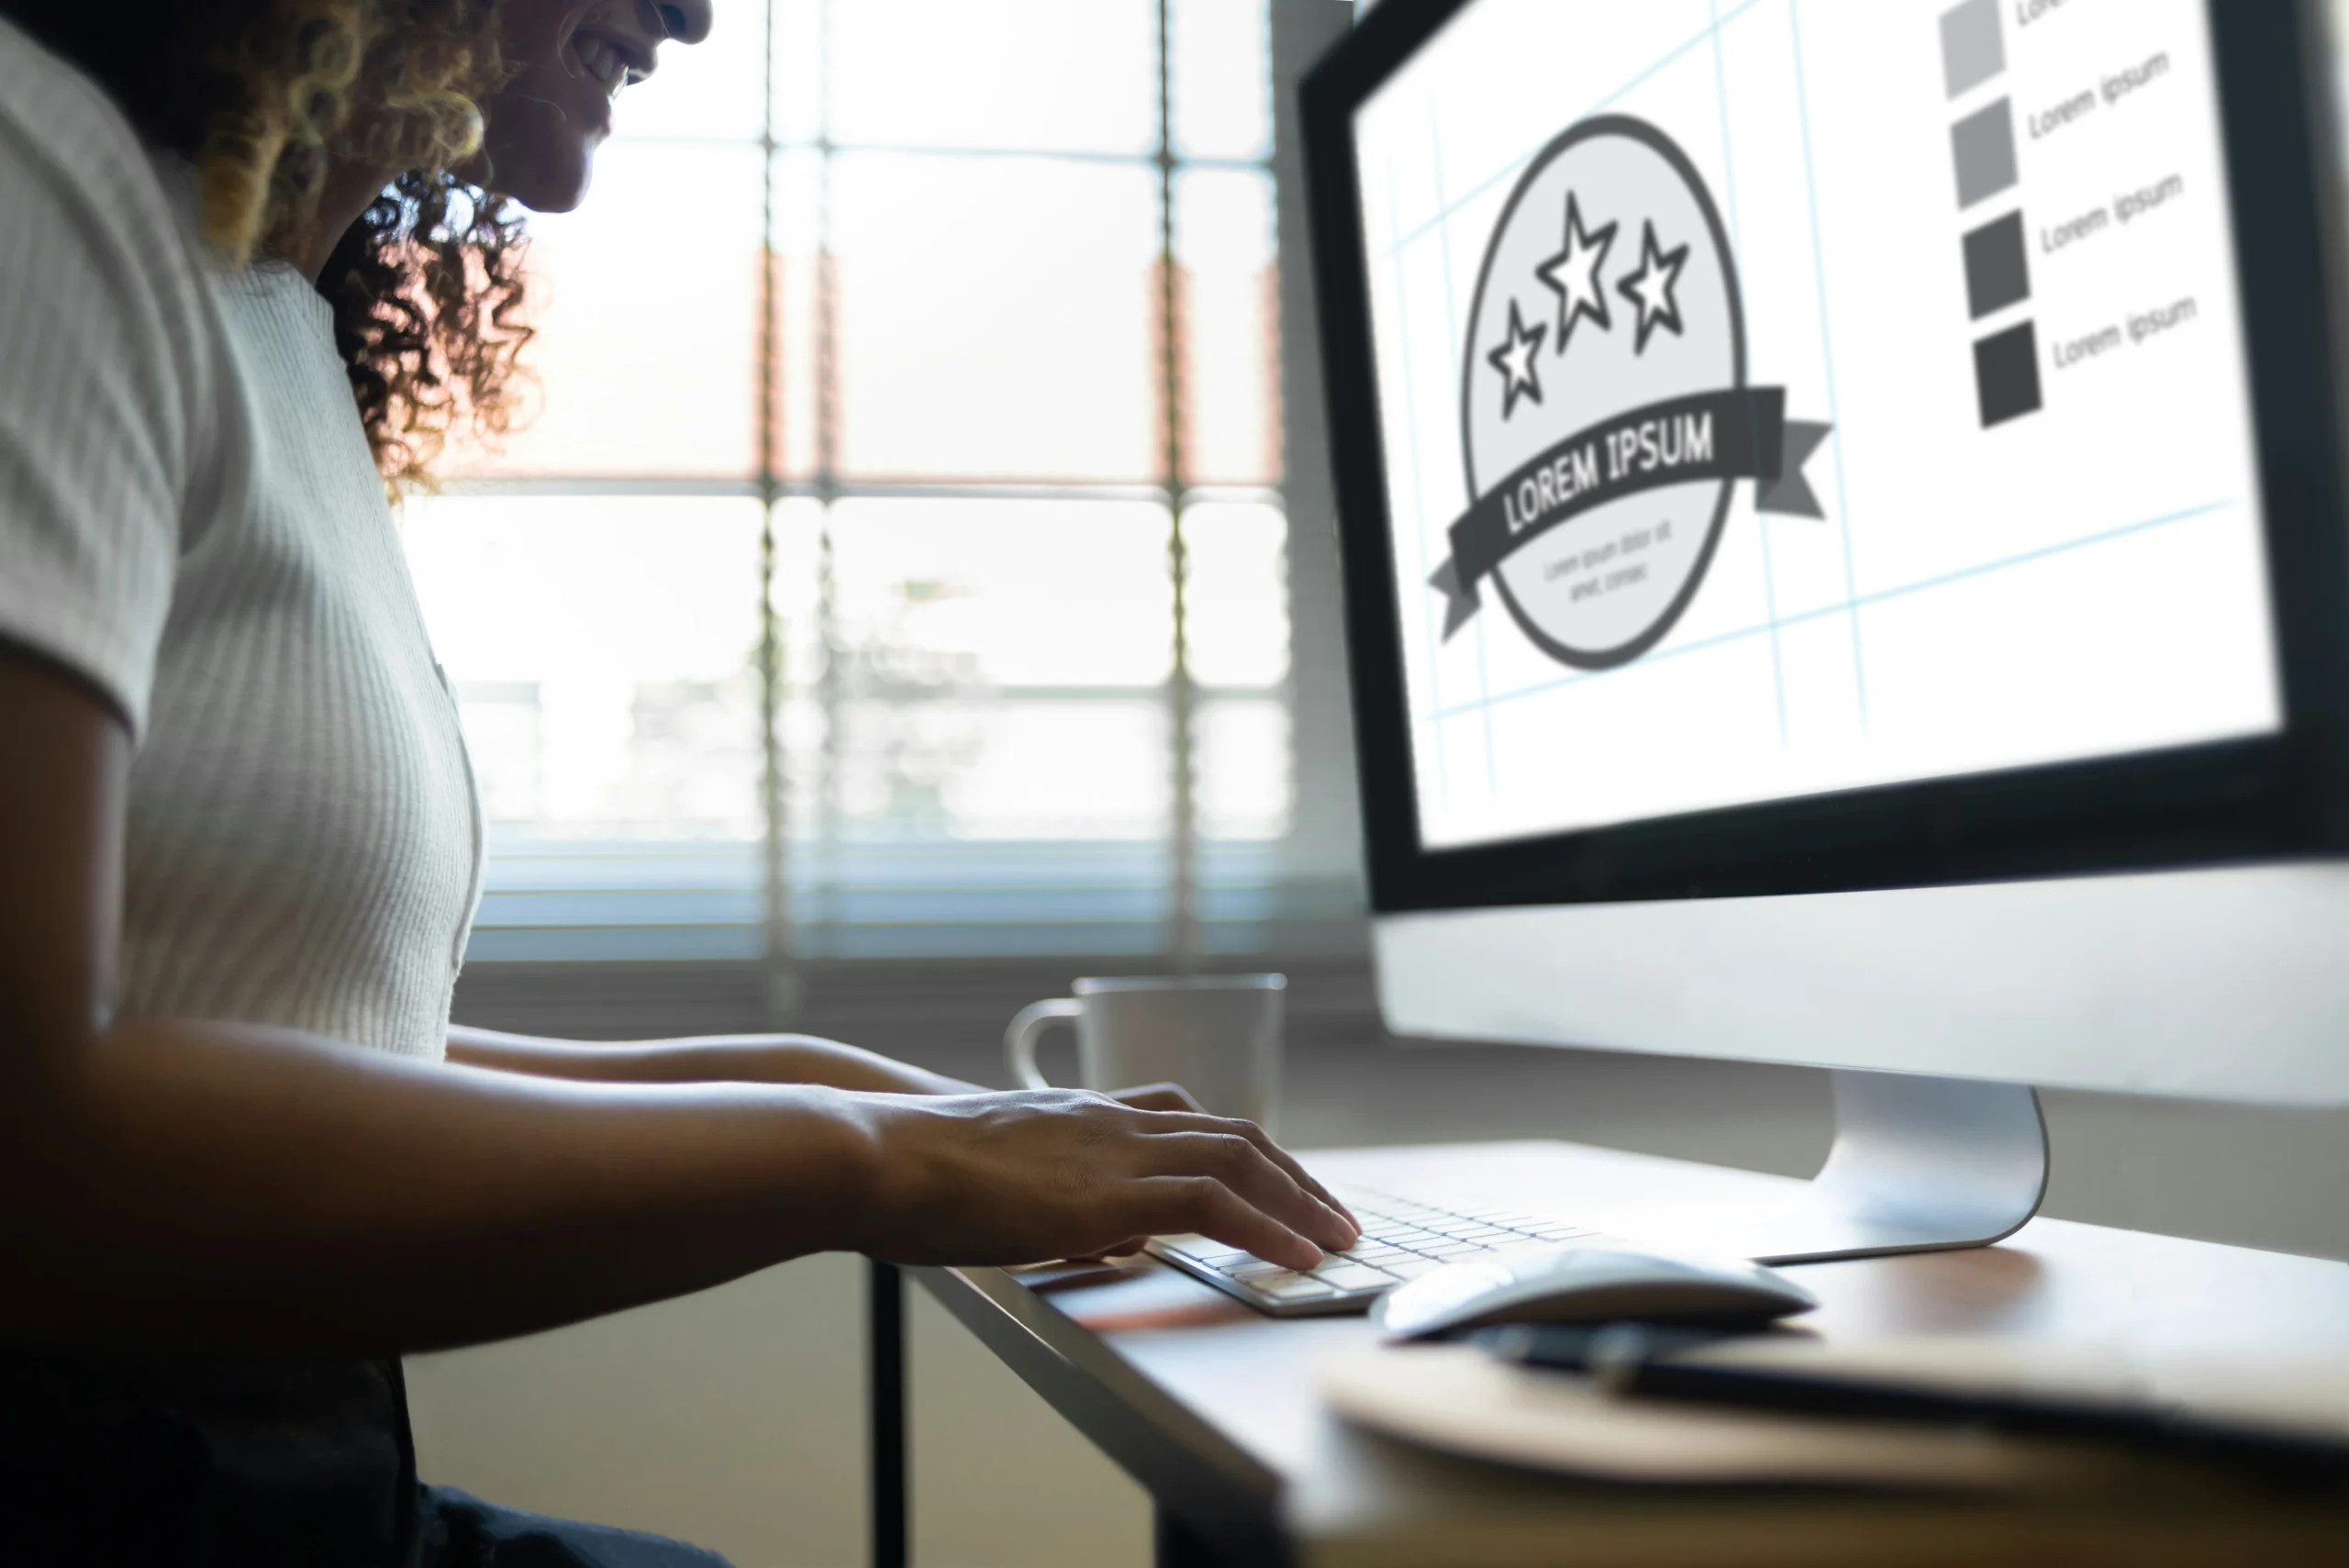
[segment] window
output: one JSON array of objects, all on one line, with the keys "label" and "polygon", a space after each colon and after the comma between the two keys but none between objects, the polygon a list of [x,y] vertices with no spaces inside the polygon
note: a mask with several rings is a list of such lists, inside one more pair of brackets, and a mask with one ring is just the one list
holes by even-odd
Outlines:
[{"label": "window", "polygon": [[722,7],[708,44],[668,52],[659,79],[626,98],[584,209],[533,222],[535,417],[498,450],[460,453],[444,495],[409,503],[403,526],[437,648],[458,690],[490,828],[491,860],[473,960],[824,959],[1016,954],[1190,958],[1289,948],[1280,849],[1296,822],[1266,0],[774,0]]}]

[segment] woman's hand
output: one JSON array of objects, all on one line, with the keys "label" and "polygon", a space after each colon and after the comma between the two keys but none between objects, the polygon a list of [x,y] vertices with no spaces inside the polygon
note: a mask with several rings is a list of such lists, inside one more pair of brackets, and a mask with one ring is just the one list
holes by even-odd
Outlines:
[{"label": "woman's hand", "polygon": [[1187,1113],[1197,1115],[1205,1114],[1204,1108],[1195,1097],[1179,1084],[1168,1081],[1108,1091],[1106,1096],[1133,1109]]},{"label": "woman's hand", "polygon": [[1152,1235],[1197,1232],[1293,1269],[1309,1269],[1359,1240],[1356,1224],[1314,1179],[1253,1124],[1187,1112],[1142,1111],[1085,1091],[1047,1091],[932,1097],[873,1096],[857,1099],[873,1152],[871,1212],[857,1249],[887,1261],[916,1263],[1012,1264],[1061,1257],[1109,1255],[1136,1250]]}]

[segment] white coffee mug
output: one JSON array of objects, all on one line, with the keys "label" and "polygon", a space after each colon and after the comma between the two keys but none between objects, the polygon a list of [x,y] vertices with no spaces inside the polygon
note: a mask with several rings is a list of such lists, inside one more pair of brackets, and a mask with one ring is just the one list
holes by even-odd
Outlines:
[{"label": "white coffee mug", "polygon": [[1272,1126],[1277,1097],[1286,976],[1275,973],[1179,977],[1080,978],[1074,983],[1074,996],[1039,1001],[1022,1009],[1007,1028],[1006,1047],[1011,1071],[1023,1088],[1052,1087],[1036,1064],[1036,1048],[1042,1031],[1055,1021],[1071,1020],[1076,1025],[1080,1084],[1103,1091],[1163,1082],[1180,1084],[1209,1113]]}]

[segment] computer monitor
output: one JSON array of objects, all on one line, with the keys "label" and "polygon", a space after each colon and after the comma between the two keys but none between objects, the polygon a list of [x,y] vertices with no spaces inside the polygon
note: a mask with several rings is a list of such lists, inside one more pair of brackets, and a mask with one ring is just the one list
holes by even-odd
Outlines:
[{"label": "computer monitor", "polygon": [[2021,1222],[2044,1182],[2033,1084],[2320,1105],[2349,1102],[2349,584],[2334,374],[2335,145],[2322,17],[2281,0],[1385,0],[1304,84],[1303,118],[1381,1000],[1389,1026],[1409,1034],[1816,1064],[1838,1069],[1839,1139],[1810,1212],[1743,1235],[1746,1251],[1792,1258],[1983,1241]]}]

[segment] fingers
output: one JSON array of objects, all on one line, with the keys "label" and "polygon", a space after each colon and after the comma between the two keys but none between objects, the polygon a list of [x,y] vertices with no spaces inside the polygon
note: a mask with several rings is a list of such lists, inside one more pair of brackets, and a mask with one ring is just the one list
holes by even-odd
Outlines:
[{"label": "fingers", "polygon": [[1347,1250],[1359,1239],[1359,1224],[1350,1211],[1296,1160],[1256,1124],[1238,1119],[1201,1116],[1183,1117],[1184,1130],[1236,1136],[1246,1140],[1298,1186],[1343,1221],[1346,1232],[1333,1250]]},{"label": "fingers", "polygon": [[1141,1183],[1143,1210],[1152,1234],[1196,1232],[1295,1271],[1309,1271],[1323,1262],[1322,1248],[1243,1198],[1212,1175],[1169,1175],[1146,1178]]},{"label": "fingers", "polygon": [[1348,1232],[1343,1246],[1350,1247],[1360,1239],[1360,1225],[1349,1209],[1290,1154],[1252,1124],[1242,1123],[1267,1158],[1318,1200],[1344,1220]]},{"label": "fingers", "polygon": [[1150,1153],[1158,1174],[1211,1174],[1236,1195],[1281,1222],[1287,1229],[1330,1251],[1343,1251],[1357,1240],[1356,1229],[1341,1215],[1309,1193],[1256,1143],[1234,1132],[1177,1132],[1151,1140]]}]

